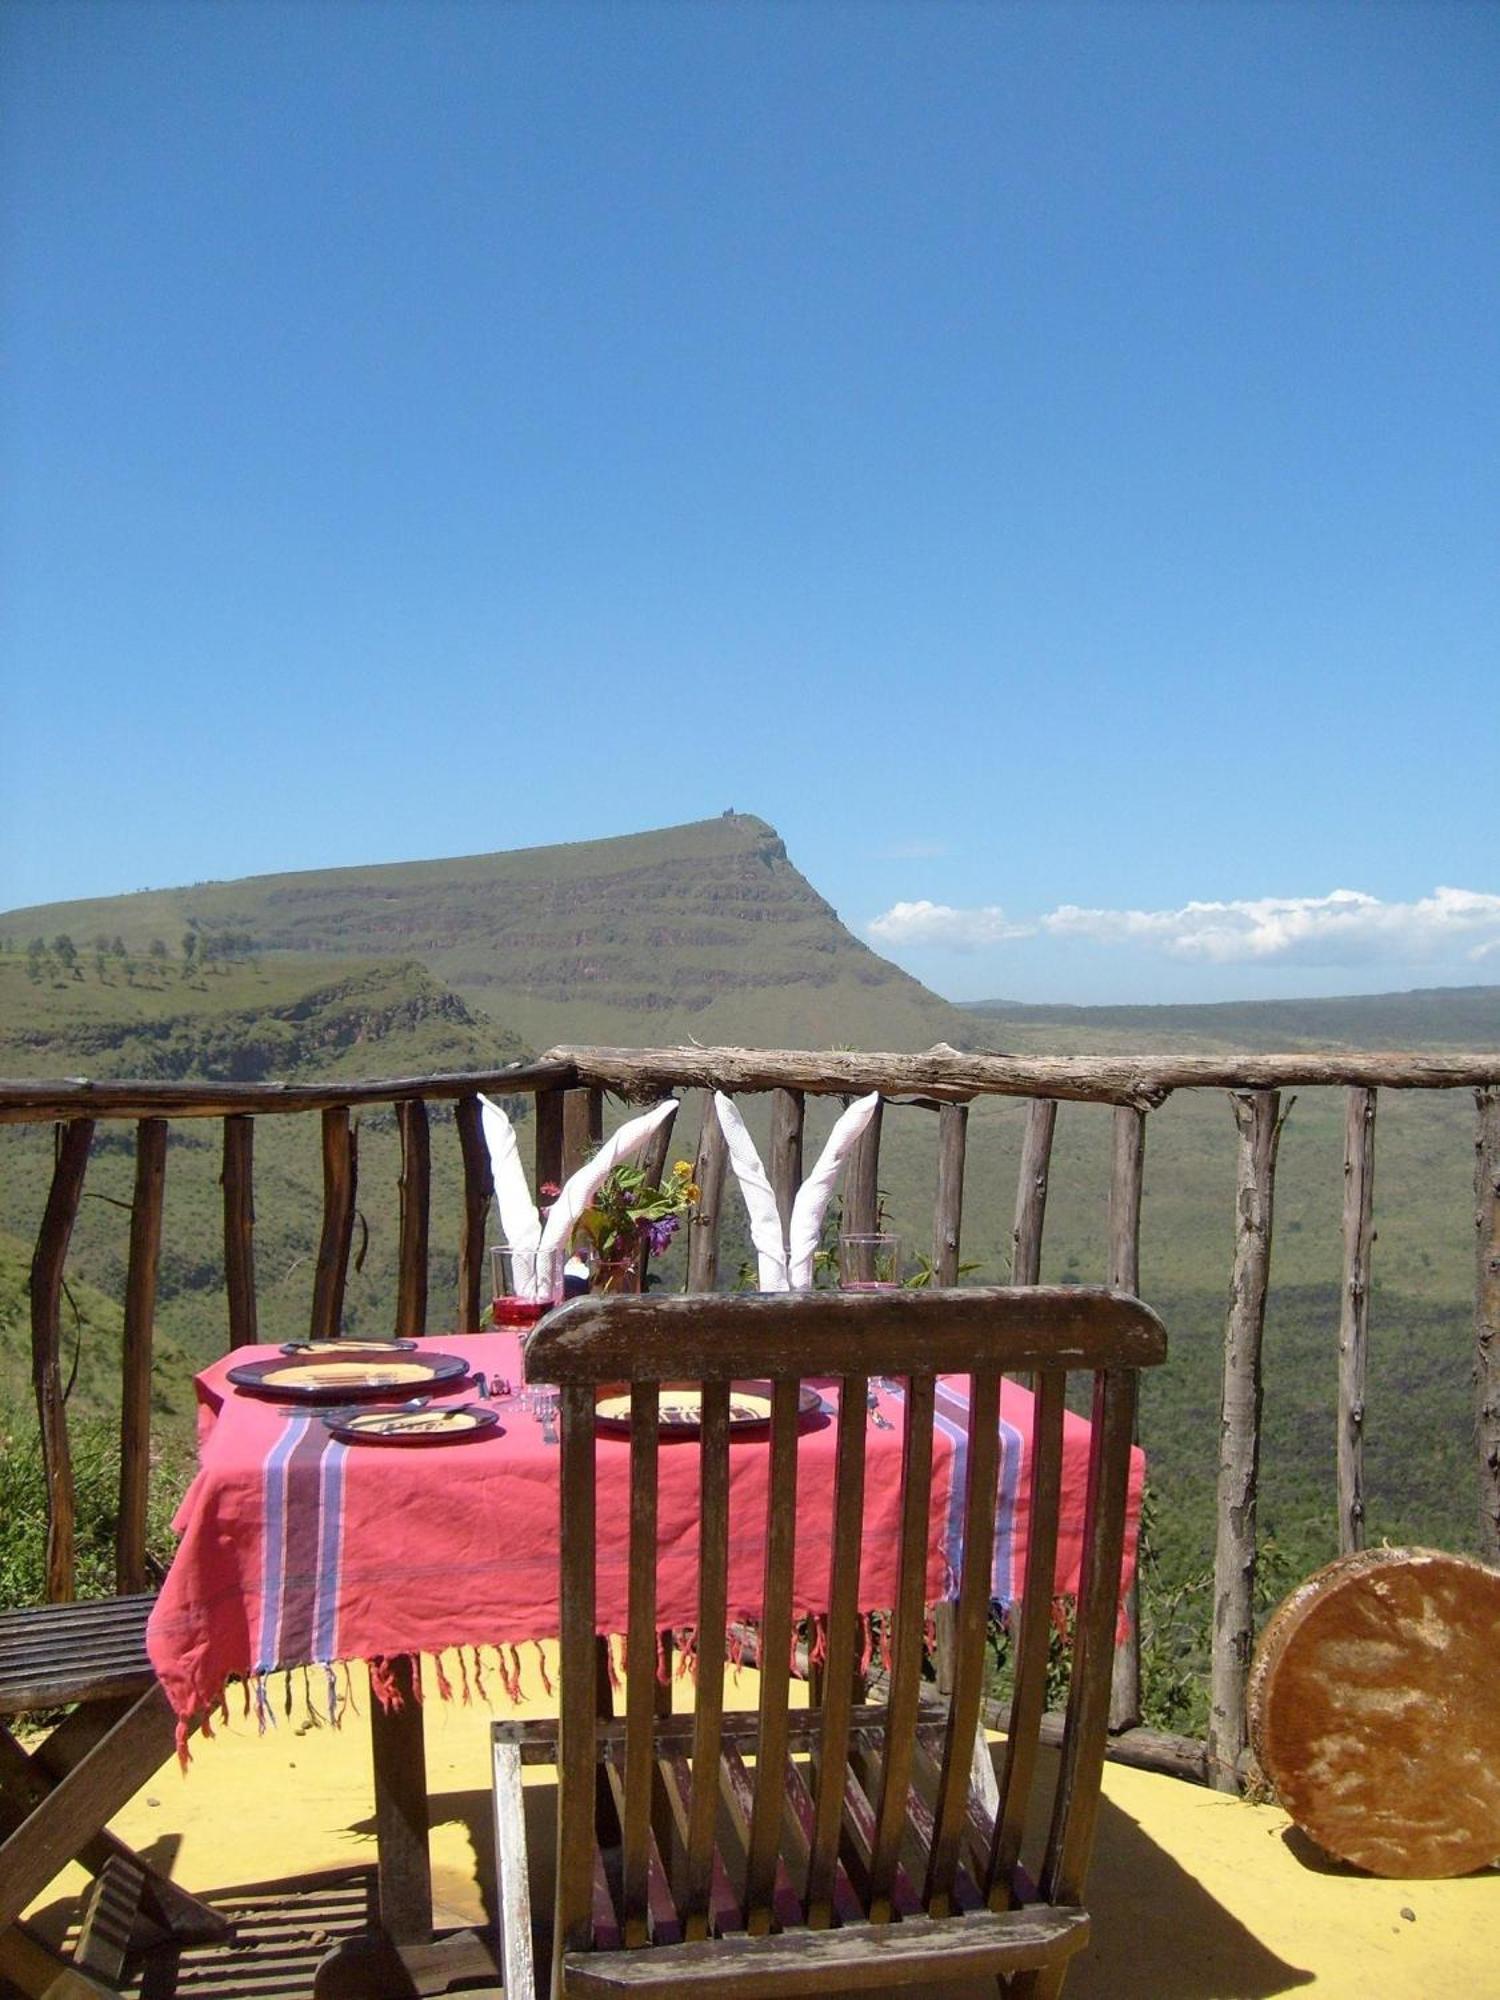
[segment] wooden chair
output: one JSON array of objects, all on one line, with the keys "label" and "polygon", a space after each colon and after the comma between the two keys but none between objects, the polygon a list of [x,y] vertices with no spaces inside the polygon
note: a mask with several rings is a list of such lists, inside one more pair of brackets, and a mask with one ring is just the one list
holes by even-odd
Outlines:
[{"label": "wooden chair", "polygon": [[[145,1624],[154,1597],[142,1594],[82,1603],[44,1606],[0,1614],[0,1718],[67,1707],[67,1714],[30,1753],[0,1720],[0,1973],[24,1993],[65,2000],[115,1991],[131,1954],[154,1944],[219,1941],[230,1929],[221,1916],[145,1866],[126,1845],[107,1832],[106,1823],[175,1751],[175,1719],[146,1653]],[[19,1919],[22,1911],[72,1857],[97,1876],[85,1910],[75,1966],[60,1959]]]},{"label": "wooden chair", "polygon": [[[723,1981],[744,1995],[813,1994],[986,1975],[1028,2000],[1059,1993],[1068,1959],[1089,1935],[1081,1900],[1097,1811],[1121,1570],[1137,1371],[1165,1357],[1165,1333],[1150,1310],[1125,1295],[1072,1288],[578,1300],[538,1326],[526,1356],[527,1379],[560,1385],[562,1463],[560,1716],[556,1723],[496,1723],[493,1735],[501,1952],[506,2000],[533,2000],[538,1965],[553,1994],[678,1993]],[[699,1631],[695,1713],[662,1717],[656,1684],[655,1565],[660,1384],[701,1383]],[[1084,1574],[1074,1628],[1067,1722],[1040,1866],[1022,1870],[1023,1833],[1038,1753],[1052,1606],[1067,1375],[1082,1369],[1094,1378]],[[722,1649],[708,1638],[726,1629],[730,1382],[739,1378],[773,1384],[759,1661],[759,1713],[726,1714]],[[1027,1563],[1013,1703],[998,1789],[981,1734],[997,1500],[1001,1372],[1037,1375]],[[814,1707],[789,1707],[800,1383],[840,1377],[827,1657]],[[905,1387],[899,1570],[885,1701],[859,1702],[859,1580],[868,1380],[899,1375]],[[595,1394],[600,1383],[631,1382],[630,1594],[624,1719],[595,1715]],[[935,1713],[923,1707],[926,1564],[937,1376],[968,1375],[970,1417],[951,1700]],[[534,1909],[521,1776],[525,1762],[557,1766],[554,1907]]]}]

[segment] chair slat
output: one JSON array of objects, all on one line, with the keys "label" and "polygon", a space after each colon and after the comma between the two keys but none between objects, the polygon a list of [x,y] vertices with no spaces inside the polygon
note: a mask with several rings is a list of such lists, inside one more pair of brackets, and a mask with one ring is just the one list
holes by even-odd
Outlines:
[{"label": "chair slat", "polygon": [[[762,1929],[757,1930],[753,1919],[758,1906],[747,1893],[747,1927],[752,1935],[763,1935],[772,1930],[798,1926],[802,1921],[802,1906],[791,1877],[782,1859],[779,1840],[772,1857],[772,1875],[764,1906],[767,1913]],[[753,1834],[755,1814],[759,1812],[766,1791],[759,1768],[753,1780],[739,1749],[726,1747],[723,1758],[723,1770],[735,1824],[746,1836],[748,1866],[749,1838]],[[783,1789],[779,1794],[784,1803],[785,1793]]]},{"label": "chair slat", "polygon": [[[648,1820],[646,1828],[645,1855],[643,1869],[645,1915],[634,1938],[635,1922],[626,1912],[623,1895],[621,1899],[622,1932],[625,1948],[636,1948],[646,1943],[659,1944],[681,1941],[682,1932],[666,1871],[653,1827]],[[628,1789],[626,1775],[616,1763],[605,1765],[614,1808],[623,1827],[626,1818]]]},{"label": "chair slat", "polygon": [[970,1384],[962,1578],[954,1627],[953,1683],[924,1897],[929,1914],[940,1917],[949,1913],[968,1801],[974,1737],[980,1717],[986,1666],[988,1612],[992,1594],[995,1525],[1000,1457],[999,1434],[1000,1376],[995,1370],[974,1373]]},{"label": "chair slat", "polygon": [[632,1387],[630,1450],[630,1557],[626,1680],[627,1727],[623,1795],[620,1811],[622,1831],[622,1888],[620,1913],[626,1947],[645,1943],[648,1935],[652,1789],[655,1764],[653,1732],[656,1700],[656,1558],[658,1503],[659,1387],[653,1382]]},{"label": "chair slat", "polygon": [[[810,1853],[816,1825],[816,1807],[802,1765],[792,1759],[787,1767],[788,1806],[796,1832],[797,1859],[804,1863],[804,1875],[810,1874]],[[864,1912],[847,1874],[835,1854],[830,1870],[826,1900],[830,1911],[829,1920],[814,1924],[812,1912],[804,1897],[804,1907],[809,1928],[828,1928],[832,1917],[845,1924],[862,1920]]]},{"label": "chair slat", "polygon": [[730,1388],[723,1382],[702,1385],[700,1413],[699,1589],[698,1594],[698,1670],[693,1737],[693,1773],[680,1910],[688,1940],[707,1935],[713,1874],[718,1769],[723,1711],[723,1634],[727,1624],[728,1509]]},{"label": "chair slat", "polygon": [[[854,1755],[844,1774],[844,1862],[851,1880],[867,1911],[873,1907],[870,1866],[876,1829],[876,1814],[866,1786],[866,1778],[859,1769],[859,1751],[857,1746]],[[888,1899],[892,1912],[903,1919],[921,1913],[920,1898],[905,1866],[898,1860],[895,1866]]]},{"label": "chair slat", "polygon": [[1002,1910],[1014,1904],[1012,1876],[1019,1857],[1038,1750],[1041,1718],[1045,1705],[1045,1682],[1061,1496],[1066,1373],[1055,1369],[1041,1372],[1035,1382],[1026,1568],[999,1805],[985,1887],[991,1909]]},{"label": "chair slat", "polygon": [[1128,1496],[1129,1460],[1135,1425],[1137,1380],[1124,1370],[1096,1373],[1092,1417],[1092,1446],[1084,1538],[1084,1560],[1074,1638],[1069,1701],[1053,1815],[1040,1881],[1043,1896],[1052,1901],[1075,1901],[1081,1890],[1092,1848],[1108,1720],[1109,1670],[1097,1671],[1100,1662],[1112,1658]]},{"label": "chair slat", "polygon": [[[906,1849],[916,1862],[913,1870],[925,1883],[930,1875],[942,1781],[941,1747],[935,1757],[918,1732],[913,1745],[912,1776],[908,1796],[908,1817],[911,1833]],[[967,1838],[972,1827],[969,1815],[965,1811],[954,1853],[952,1883],[942,1915],[982,1908],[985,1901],[978,1887],[979,1872],[968,1868]],[[988,1855],[988,1838],[982,1851]],[[924,1906],[929,1900],[924,1886]]]},{"label": "chair slat", "polygon": [[785,1786],[784,1773],[788,1751],[788,1696],[792,1634],[792,1582],[794,1554],[800,1383],[793,1377],[773,1381],[766,1546],[758,1656],[760,1679],[760,1722],[755,1801],[750,1825],[746,1883],[746,1923],[753,1935],[769,1929]]},{"label": "chair slat", "polygon": [[559,1838],[554,1935],[554,1986],[563,1951],[588,1946],[591,1927],[601,1921],[596,1899],[593,1815],[595,1760],[595,1561],[596,1533],[595,1450],[595,1391],[590,1385],[566,1385],[560,1395],[561,1564],[569,1583],[561,1604],[559,1736]]},{"label": "chair slat", "polygon": [[892,1914],[891,1889],[905,1821],[913,1737],[917,1721],[925,1631],[926,1562],[936,1384],[931,1373],[908,1377],[903,1431],[901,1536],[885,1759],[871,1863],[871,1919],[887,1922]]},{"label": "chair slat", "polygon": [[861,1624],[858,1603],[864,1493],[867,1377],[845,1377],[840,1386],[828,1626],[816,1801],[805,1894],[810,1928],[827,1928],[832,1919],[832,1895],[843,1810],[843,1795]]},{"label": "chair slat", "polygon": [[[721,1855],[716,1847],[712,1853],[706,1917],[703,1921],[703,1935],[723,1935],[743,1928],[739,1905]],[[676,1753],[662,1757],[660,1767],[678,1838],[686,1849],[694,1779],[691,1765],[685,1755]],[[718,1771],[716,1765],[711,1774],[711,1792],[717,1800]]]}]

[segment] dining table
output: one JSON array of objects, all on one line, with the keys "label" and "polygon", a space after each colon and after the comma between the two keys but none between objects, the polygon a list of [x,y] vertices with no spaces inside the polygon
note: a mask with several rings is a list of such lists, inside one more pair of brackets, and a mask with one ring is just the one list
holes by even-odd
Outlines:
[{"label": "dining table", "polygon": [[[496,1703],[518,1697],[522,1652],[559,1631],[559,1456],[554,1403],[525,1380],[520,1335],[503,1330],[418,1339],[414,1354],[454,1356],[464,1367],[434,1389],[434,1410],[467,1405],[483,1413],[483,1427],[440,1430],[406,1444],[351,1438],[319,1404],[281,1401],[234,1384],[230,1374],[280,1353],[270,1346],[232,1350],[197,1375],[198,1469],[173,1523],[181,1539],[147,1628],[149,1655],[180,1723],[179,1748],[231,1703],[271,1730],[297,1698],[342,1719],[352,1664],[368,1667],[381,1924],[401,1945],[431,1938],[432,1911],[421,1693],[450,1697],[459,1678]],[[672,1438],[660,1454],[658,1621],[679,1656],[711,1644],[733,1649],[759,1616],[769,1455],[766,1427],[750,1423],[732,1436],[730,1481],[729,1633],[696,1633],[698,1456],[695,1434]],[[798,1441],[794,1597],[810,1657],[829,1602],[838,1381],[810,1384]],[[883,1378],[868,1385],[865,1524],[858,1591],[873,1651],[879,1651],[879,1611],[895,1602],[903,1431],[902,1382]],[[927,1600],[936,1607],[951,1595],[961,1549],[967,1430],[967,1377],[943,1378],[937,1395],[927,1565]],[[1005,1380],[1000,1403],[1001,1466],[991,1597],[1002,1612],[1020,1596],[1025,1578],[1033,1398],[1021,1383]],[[600,1426],[597,1632],[618,1659],[627,1622],[629,1568],[628,1437]],[[1076,1594],[1083,1543],[1089,1424],[1067,1414],[1054,1597]],[[1134,1452],[1129,1485],[1126,1580],[1133,1572],[1144,1463]]]}]

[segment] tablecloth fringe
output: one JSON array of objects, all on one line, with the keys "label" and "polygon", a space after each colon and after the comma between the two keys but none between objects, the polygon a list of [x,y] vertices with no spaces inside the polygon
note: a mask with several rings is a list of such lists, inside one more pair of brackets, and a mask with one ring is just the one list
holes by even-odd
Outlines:
[{"label": "tablecloth fringe", "polygon": [[[228,1723],[230,1689],[240,1687],[243,1719],[254,1715],[261,1734],[295,1719],[300,1727],[340,1729],[347,1713],[359,1714],[349,1659],[289,1668],[262,1669],[226,1683],[212,1709],[177,1721],[176,1752],[184,1770],[190,1762],[189,1741],[195,1726],[212,1739],[215,1719]],[[425,1699],[424,1679],[429,1673],[439,1699],[468,1706],[476,1700],[493,1709],[491,1686],[497,1680],[507,1706],[515,1709],[527,1698],[524,1682],[528,1666],[534,1671],[543,1698],[552,1699],[555,1689],[544,1643],[534,1641],[458,1646],[416,1654],[421,1669],[410,1680],[412,1695],[419,1702]],[[700,1664],[699,1632],[691,1625],[660,1632],[656,1640],[655,1678],[664,1685],[674,1678],[696,1680]],[[802,1677],[827,1662],[829,1638],[827,1615],[808,1613],[793,1622],[790,1665],[793,1675]],[[877,1610],[860,1613],[859,1672],[868,1677],[873,1666],[890,1671],[890,1613]],[[366,1662],[371,1694],[385,1709],[400,1710],[408,1700],[391,1656],[375,1656]],[[732,1621],[724,1637],[724,1661],[735,1675],[755,1652],[755,1620],[743,1615]],[[628,1648],[624,1634],[602,1635],[608,1677],[615,1692],[623,1690],[628,1670]],[[1057,1598],[1051,1609],[1059,1639],[1068,1639],[1071,1600]],[[935,1645],[935,1626],[928,1612],[928,1644]],[[1008,1623],[1008,1611],[994,1605],[1003,1625]]]}]

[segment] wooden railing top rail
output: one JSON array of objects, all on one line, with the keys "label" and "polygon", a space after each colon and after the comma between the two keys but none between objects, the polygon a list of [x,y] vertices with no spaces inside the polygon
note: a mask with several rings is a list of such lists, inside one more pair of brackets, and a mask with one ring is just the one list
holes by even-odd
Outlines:
[{"label": "wooden railing top rail", "polygon": [[1143,1055],[1054,1057],[965,1052],[941,1043],[921,1053],[774,1050],[721,1047],[632,1048],[559,1046],[533,1062],[497,1070],[318,1084],[172,1082],[74,1078],[52,1081],[0,1081],[0,1124],[94,1117],[198,1117],[297,1112],[417,1099],[456,1100],[481,1091],[511,1094],[584,1086],[639,1100],[661,1089],[710,1087],[733,1091],[797,1090],[813,1094],[865,1093],[960,1103],[985,1095],[1055,1098],[1152,1109],[1178,1089],[1258,1090],[1317,1085],[1418,1089],[1481,1087],[1500,1083],[1500,1051],[1431,1052],[1331,1050],[1163,1058]]},{"label": "wooden railing top rail", "polygon": [[941,1043],[918,1054],[775,1051],[728,1048],[633,1049],[559,1045],[546,1058],[570,1065],[580,1084],[608,1089],[629,1098],[661,1085],[756,1091],[784,1088],[816,1093],[868,1092],[958,1101],[989,1094],[1054,1097],[1151,1109],[1177,1088],[1267,1089],[1285,1086],[1340,1085],[1405,1088],[1446,1088],[1484,1085],[1500,1079],[1500,1050],[1446,1053],[1332,1050],[1169,1058],[1152,1055],[1056,1057],[965,1052]]},{"label": "wooden railing top rail", "polygon": [[570,1063],[549,1056],[535,1062],[486,1072],[429,1074],[388,1079],[308,1084],[210,1082],[72,1078],[53,1081],[0,1081],[0,1124],[91,1118],[204,1117],[303,1112],[414,1100],[457,1100],[482,1091],[502,1095],[571,1087],[579,1082]]}]

